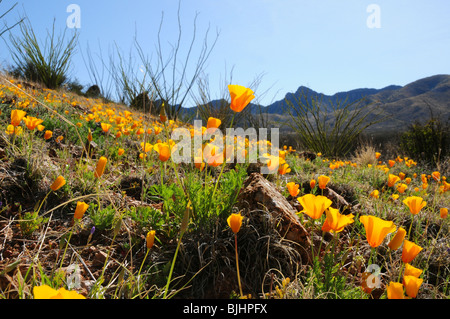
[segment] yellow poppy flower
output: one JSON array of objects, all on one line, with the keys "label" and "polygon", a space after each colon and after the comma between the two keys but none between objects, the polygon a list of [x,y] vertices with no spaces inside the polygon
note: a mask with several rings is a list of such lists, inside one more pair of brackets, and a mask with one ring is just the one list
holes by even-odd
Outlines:
[{"label": "yellow poppy flower", "polygon": [[40,285],[42,286],[37,286],[33,287],[33,293],[34,299],[86,299],[83,295],[79,294],[75,291],[69,291],[64,288],[63,287],[57,290],[54,289],[47,285]]}]

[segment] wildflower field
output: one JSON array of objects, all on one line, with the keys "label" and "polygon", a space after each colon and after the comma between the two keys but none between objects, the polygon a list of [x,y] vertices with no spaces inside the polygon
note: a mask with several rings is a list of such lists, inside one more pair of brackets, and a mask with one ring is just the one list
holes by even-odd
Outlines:
[{"label": "wildflower field", "polygon": [[[198,131],[192,123],[170,120],[162,110],[159,117],[123,105],[78,95],[62,89],[52,90],[2,75],[0,88],[0,298],[9,299],[58,298],[122,299],[196,298],[377,299],[417,298],[424,299],[445,299],[449,298],[450,260],[449,224],[450,185],[445,172],[419,165],[416,161],[401,154],[391,158],[368,146],[363,156],[354,155],[348,158],[332,158],[322,153],[307,153],[286,144],[275,150],[267,140],[235,139],[232,148],[217,148],[213,138],[201,138],[208,132],[223,128],[220,119],[211,117]],[[182,128],[192,139],[201,136],[200,148],[191,150],[191,163],[179,163],[172,158],[179,145],[171,133]],[[240,113],[254,97],[252,89],[229,83],[230,108],[235,114]],[[285,216],[264,204],[272,198],[244,197],[249,182],[256,175],[272,193],[275,207],[284,207]],[[257,152],[257,163],[229,161],[232,151],[250,158],[250,145],[264,145],[266,152]]]}]

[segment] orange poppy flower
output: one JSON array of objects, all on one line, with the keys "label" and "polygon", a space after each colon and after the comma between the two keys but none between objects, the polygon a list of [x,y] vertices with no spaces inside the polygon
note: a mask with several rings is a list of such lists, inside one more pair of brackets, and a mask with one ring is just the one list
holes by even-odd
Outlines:
[{"label": "orange poppy flower", "polygon": [[[408,263],[404,265],[406,266],[405,267],[404,276],[413,276],[417,278],[422,274],[423,270],[420,269],[413,266]],[[405,284],[404,281],[403,284]]]},{"label": "orange poppy flower", "polygon": [[29,130],[33,130],[44,121],[35,117],[32,117],[28,116],[23,119],[25,123],[25,124]]},{"label": "orange poppy flower", "polygon": [[147,249],[151,249],[153,247],[154,243],[155,234],[155,230],[152,230],[148,232],[146,236],[146,245]]},{"label": "orange poppy flower", "polygon": [[50,130],[46,130],[46,132],[44,134],[44,139],[47,140],[51,138],[53,134],[54,133]]},{"label": "orange poppy flower", "polygon": [[389,285],[386,290],[388,299],[404,299],[404,294],[403,287],[402,283],[394,282],[390,281]]},{"label": "orange poppy flower", "polygon": [[440,179],[440,172],[436,171],[431,174],[432,178],[436,181],[439,181]]},{"label": "orange poppy flower", "polygon": [[96,169],[94,173],[94,176],[97,178],[101,177],[103,174],[106,166],[107,160],[107,158],[102,156],[103,157],[100,157],[97,163]]},{"label": "orange poppy flower", "polygon": [[78,219],[78,220],[82,218],[87,209],[88,209],[89,205],[84,202],[82,202],[78,201],[77,204],[76,209],[74,215],[74,219]]},{"label": "orange poppy flower", "polygon": [[222,164],[224,160],[224,156],[223,152],[219,152],[219,147],[213,144],[209,143],[204,146],[203,151],[203,157],[205,161],[209,166],[216,167]]},{"label": "orange poppy flower", "polygon": [[54,192],[66,184],[66,182],[63,176],[58,176],[55,181],[54,181],[50,187]]},{"label": "orange poppy flower", "polygon": [[15,109],[11,111],[11,125],[16,126],[20,125],[20,123],[26,114],[26,112],[22,110]]},{"label": "orange poppy flower", "polygon": [[369,196],[373,198],[374,198],[378,199],[379,197],[379,191],[377,190],[375,190],[371,192]]},{"label": "orange poppy flower", "polygon": [[108,132],[111,127],[111,124],[105,123],[101,123],[101,125],[102,131],[106,133],[107,132]]},{"label": "orange poppy flower", "polygon": [[142,143],[140,144],[143,151],[146,153],[152,150],[153,149],[153,145],[149,143],[145,143],[145,148],[144,146],[144,142],[140,142]]},{"label": "orange poppy flower", "polygon": [[235,234],[238,233],[242,225],[243,216],[239,213],[233,213],[227,218],[227,222],[229,226]]},{"label": "orange poppy flower", "polygon": [[396,227],[392,221],[386,221],[382,219],[375,216],[369,215],[364,215],[360,217],[360,222],[364,225],[366,233],[366,237],[368,242],[370,246],[374,248],[379,246],[387,235],[392,232],[396,230]]},{"label": "orange poppy flower", "polygon": [[403,278],[403,282],[405,289],[407,295],[412,298],[416,298],[417,297],[418,291],[423,281],[423,279],[415,277],[416,276],[404,276]]},{"label": "orange poppy flower", "polygon": [[413,242],[410,241],[405,239],[404,241],[402,253],[402,260],[406,265],[406,263],[410,263],[418,254],[423,248]]},{"label": "orange poppy flower", "polygon": [[230,108],[235,112],[241,112],[250,102],[252,100],[255,98],[254,93],[252,90],[243,86],[237,85],[228,85],[229,93],[230,93],[231,101]]},{"label": "orange poppy flower", "polygon": [[318,177],[319,188],[321,189],[325,189],[327,184],[330,180],[330,177],[323,175],[322,175]]},{"label": "orange poppy flower", "polygon": [[395,250],[399,248],[401,245],[404,239],[406,234],[406,230],[403,228],[401,227],[400,226],[395,235],[391,240],[388,245],[388,246],[391,250]]},{"label": "orange poppy flower", "polygon": [[268,170],[272,173],[276,171],[280,166],[281,165],[285,163],[285,160],[279,157],[280,156],[275,156],[270,154],[266,154],[262,157],[265,159]]},{"label": "orange poppy flower", "polygon": [[298,200],[304,209],[299,213],[305,213],[312,218],[316,219],[320,218],[326,209],[331,206],[332,202],[331,200],[324,196],[318,195],[317,196],[312,194],[307,194],[298,198]]},{"label": "orange poppy flower", "polygon": [[448,215],[448,208],[440,208],[440,217],[442,218],[446,218]]},{"label": "orange poppy flower", "polygon": [[156,136],[157,135],[164,129],[158,126],[154,126],[154,130]]},{"label": "orange poppy flower", "polygon": [[335,209],[331,207],[329,207],[326,211],[326,218],[324,223],[322,227],[322,231],[330,232],[331,231],[337,233],[343,231],[344,227],[354,222],[354,215],[352,214],[345,215],[340,213],[338,209]]},{"label": "orange poppy flower", "polygon": [[400,177],[397,176],[393,174],[389,174],[388,177],[388,184],[387,182],[388,187],[393,187],[399,180],[400,182]]},{"label": "orange poppy flower", "polygon": [[214,129],[218,128],[221,124],[221,120],[213,117],[209,117],[207,123],[207,129],[214,128]]},{"label": "orange poppy flower", "polygon": [[292,170],[288,167],[290,166],[286,163],[284,163],[280,165],[278,169],[278,173],[281,175],[283,175],[290,172]]},{"label": "orange poppy flower", "polygon": [[407,185],[402,183],[401,182],[398,186],[397,184],[397,191],[402,194],[403,193],[406,191],[407,187]]},{"label": "orange poppy flower", "polygon": [[171,154],[169,145],[166,143],[156,143],[153,147],[153,148],[157,153],[158,151],[160,161],[164,162],[168,160],[170,158]]},{"label": "orange poppy flower", "polygon": [[203,162],[201,157],[195,157],[194,159],[194,163],[195,167],[201,171],[203,171],[204,168],[206,164]]},{"label": "orange poppy flower", "polygon": [[412,197],[408,197],[402,202],[409,208],[410,212],[414,215],[418,214],[422,208],[426,206],[427,202],[423,200],[423,198],[416,196],[410,196]]},{"label": "orange poppy flower", "polygon": [[290,182],[286,184],[286,186],[291,196],[294,197],[298,195],[300,191],[299,189],[299,185],[294,183],[295,182]]}]

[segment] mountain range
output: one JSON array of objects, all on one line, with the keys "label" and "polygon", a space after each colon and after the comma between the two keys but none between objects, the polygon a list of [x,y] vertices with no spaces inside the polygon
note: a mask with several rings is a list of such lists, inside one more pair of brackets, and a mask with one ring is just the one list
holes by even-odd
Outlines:
[{"label": "mountain range", "polygon": [[[269,120],[276,120],[279,124],[289,120],[290,115],[286,114],[286,110],[290,107],[288,102],[303,101],[314,98],[320,101],[326,109],[331,111],[333,105],[344,100],[348,103],[352,103],[364,98],[364,103],[359,104],[371,103],[376,104],[386,120],[370,127],[370,131],[402,131],[409,125],[415,122],[423,122],[431,118],[431,116],[438,118],[443,122],[450,121],[450,75],[444,74],[439,74],[414,81],[404,86],[392,85],[379,89],[369,88],[359,88],[352,90],[328,95],[314,91],[310,88],[301,85],[296,92],[287,93],[283,99],[266,106],[251,104],[248,106],[253,113],[262,113],[266,115]],[[210,102],[212,106],[216,104],[221,100],[215,100]],[[191,112],[196,108],[191,108]]]}]

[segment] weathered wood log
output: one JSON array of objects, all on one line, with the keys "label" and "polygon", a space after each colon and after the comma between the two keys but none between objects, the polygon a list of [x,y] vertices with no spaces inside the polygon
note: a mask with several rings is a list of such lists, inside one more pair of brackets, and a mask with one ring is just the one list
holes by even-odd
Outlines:
[{"label": "weathered wood log", "polygon": [[311,262],[311,244],[310,235],[301,223],[296,213],[297,212],[282,194],[276,188],[274,184],[270,182],[258,173],[252,173],[245,181],[243,187],[238,196],[238,204],[239,209],[250,209],[248,210],[262,209],[268,211],[274,218],[281,219],[279,233],[288,240],[296,243],[300,246],[299,251],[305,264]]}]

